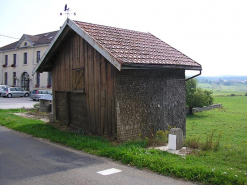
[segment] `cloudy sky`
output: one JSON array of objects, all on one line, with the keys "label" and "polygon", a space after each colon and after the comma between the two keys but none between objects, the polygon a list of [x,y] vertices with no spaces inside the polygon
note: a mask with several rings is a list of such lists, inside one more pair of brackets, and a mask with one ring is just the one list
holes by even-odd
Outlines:
[{"label": "cloudy sky", "polygon": [[70,9],[70,13],[76,13],[76,16],[70,15],[69,19],[116,27],[152,33],[159,38],[201,64],[203,69],[202,76],[235,75],[247,75],[247,0],[116,0],[34,0],[0,0],[0,47],[16,41],[24,34],[28,34],[32,35],[52,31],[58,30],[65,20],[67,15],[60,16],[60,12],[63,12],[66,3]]}]

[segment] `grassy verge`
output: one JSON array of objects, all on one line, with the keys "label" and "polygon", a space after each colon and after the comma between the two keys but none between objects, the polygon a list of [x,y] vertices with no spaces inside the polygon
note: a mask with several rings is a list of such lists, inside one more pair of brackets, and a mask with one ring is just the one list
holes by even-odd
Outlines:
[{"label": "grassy verge", "polygon": [[[246,156],[246,149],[240,145],[245,143],[243,138],[239,135],[240,140],[237,145],[233,145],[222,148],[216,152],[212,150],[208,151],[199,151],[185,157],[183,157],[157,150],[146,148],[148,141],[146,140],[122,143],[121,145],[115,146],[107,140],[103,138],[90,136],[86,136],[69,132],[62,131],[48,124],[44,124],[42,121],[23,118],[12,114],[15,112],[21,112],[25,110],[0,110],[0,124],[15,130],[27,133],[37,137],[49,139],[50,141],[60,143],[85,152],[100,156],[108,157],[117,161],[153,171],[164,175],[177,177],[199,182],[214,184],[247,184],[246,175],[247,171]],[[216,116],[216,110],[196,114],[187,118],[188,125],[187,134],[188,138],[197,137],[201,134],[199,131],[195,133],[200,124],[208,124],[213,120],[212,117]],[[206,130],[202,130],[205,134],[210,133],[214,125],[212,125]],[[220,110],[224,116],[224,110],[230,115],[232,110],[227,108]],[[217,120],[217,122],[226,121],[228,120]],[[201,123],[202,120],[208,120],[204,123]],[[224,145],[229,143],[222,141]],[[236,119],[233,115],[232,119]],[[224,122],[225,124],[229,124],[228,122]],[[220,119],[225,119],[221,117]],[[222,138],[225,139],[226,136]]]}]

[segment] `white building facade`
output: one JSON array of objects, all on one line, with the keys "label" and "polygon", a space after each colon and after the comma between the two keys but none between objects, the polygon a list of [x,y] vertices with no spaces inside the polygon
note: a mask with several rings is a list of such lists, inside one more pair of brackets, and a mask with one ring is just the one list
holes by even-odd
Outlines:
[{"label": "white building facade", "polygon": [[52,87],[52,80],[51,73],[43,72],[45,73],[37,73],[32,77],[32,72],[39,62],[40,59],[55,36],[58,31],[54,31],[37,35],[28,35],[24,34],[20,39],[20,40],[11,44],[4,46],[0,48],[0,60],[1,64],[0,69],[0,84],[5,85],[13,86],[15,87],[19,87],[25,90],[31,91],[36,88],[48,89]]}]

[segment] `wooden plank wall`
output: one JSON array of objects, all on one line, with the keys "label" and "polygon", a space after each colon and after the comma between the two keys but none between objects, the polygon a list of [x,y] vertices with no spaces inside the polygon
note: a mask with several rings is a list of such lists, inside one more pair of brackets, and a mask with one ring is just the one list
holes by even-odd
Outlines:
[{"label": "wooden plank wall", "polygon": [[70,101],[69,104],[69,112],[70,126],[72,126],[75,128],[79,129],[88,130],[88,120],[87,109],[86,104],[87,106],[86,99],[86,94],[84,93],[68,93],[68,101]]},{"label": "wooden plank wall", "polygon": [[[103,135],[115,136],[117,131],[116,126],[115,85],[116,71],[117,69],[113,66],[100,54],[96,50],[77,34],[73,34],[68,40],[65,47],[61,47],[60,52],[56,61],[52,72],[53,78],[53,89],[55,96],[59,92],[84,93],[86,94],[86,104],[87,104],[88,126],[89,131],[96,134]],[[67,110],[70,111],[71,107]],[[66,105],[69,105],[68,101]]]}]

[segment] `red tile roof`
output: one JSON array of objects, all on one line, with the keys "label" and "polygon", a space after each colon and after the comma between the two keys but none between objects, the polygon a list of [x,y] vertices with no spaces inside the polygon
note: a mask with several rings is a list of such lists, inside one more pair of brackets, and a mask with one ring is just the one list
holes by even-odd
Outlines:
[{"label": "red tile roof", "polygon": [[82,22],[78,21],[74,21],[78,26],[86,32],[93,39],[113,56],[121,63],[124,65],[133,64],[150,64],[154,65],[158,64],[167,65],[175,65],[200,67],[201,65],[196,62],[190,58],[153,35],[149,33],[147,33],[112,27]]}]

